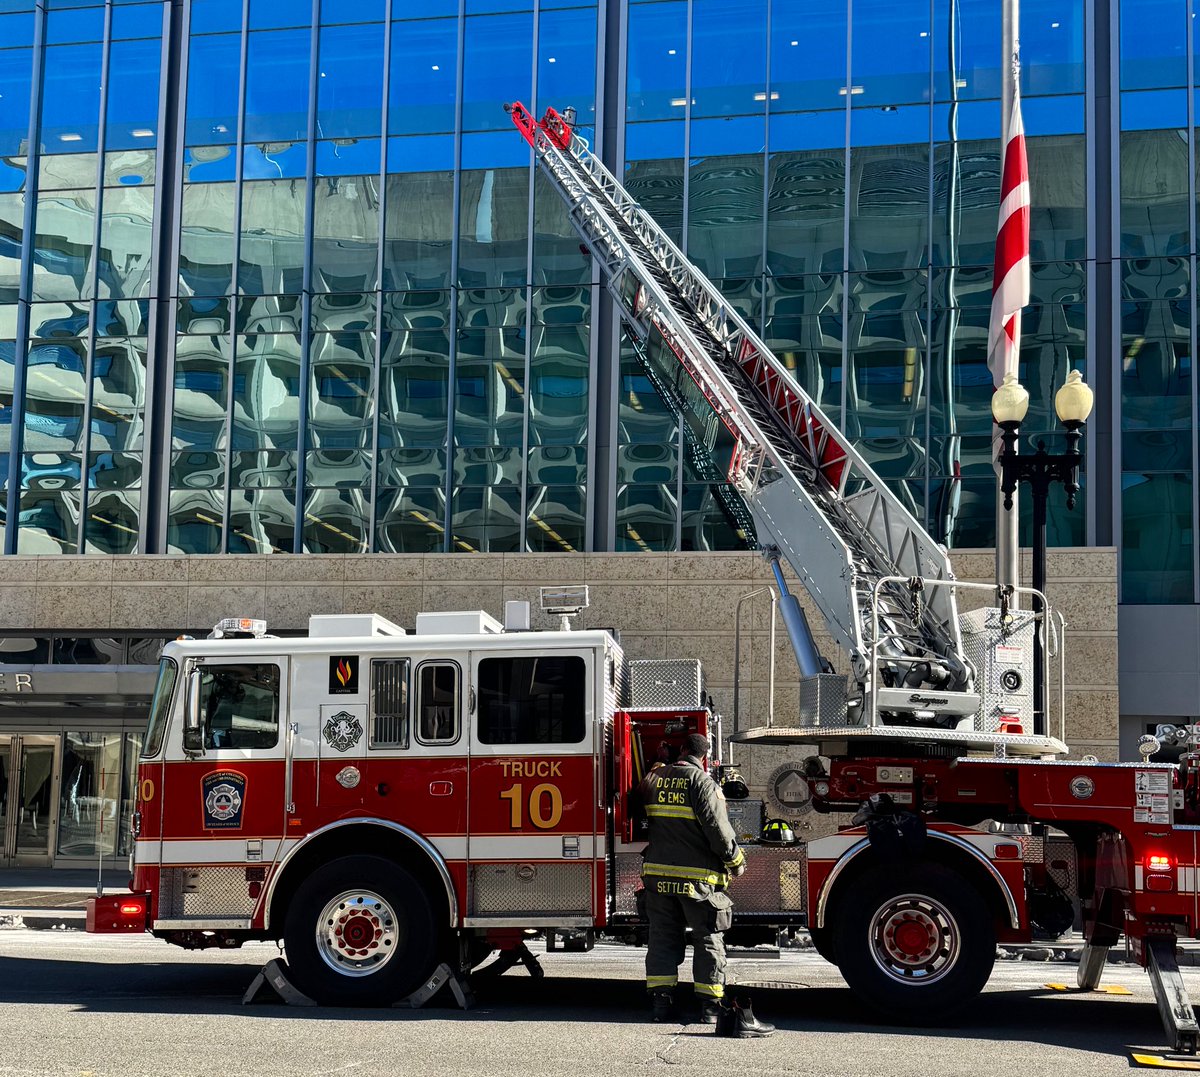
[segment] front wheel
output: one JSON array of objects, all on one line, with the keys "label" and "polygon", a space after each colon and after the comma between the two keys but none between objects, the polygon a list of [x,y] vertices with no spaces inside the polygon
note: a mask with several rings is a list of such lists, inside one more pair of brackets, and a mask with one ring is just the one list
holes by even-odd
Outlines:
[{"label": "front wheel", "polygon": [[393,861],[371,856],[346,856],[318,868],[301,883],[291,903],[285,924],[284,939],[289,969],[295,986],[321,1005],[386,1006],[408,995],[427,979],[436,964],[438,935],[433,910],[418,880]]},{"label": "front wheel", "polygon": [[937,1024],[954,1016],[976,998],[989,978],[995,959],[995,934],[988,908],[981,895],[959,875],[939,865],[925,864],[900,871],[879,866],[851,884],[837,919],[837,960],[843,976],[854,991],[875,1010],[890,1020],[919,1024]]}]

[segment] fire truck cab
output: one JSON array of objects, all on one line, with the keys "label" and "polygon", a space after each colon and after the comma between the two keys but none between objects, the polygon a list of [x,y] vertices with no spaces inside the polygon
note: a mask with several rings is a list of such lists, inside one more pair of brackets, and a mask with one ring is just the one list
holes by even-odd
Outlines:
[{"label": "fire truck cab", "polygon": [[222,622],[217,639],[172,642],[164,650],[141,763],[132,890],[147,897],[141,927],[182,946],[237,945],[247,939],[282,939],[296,984],[319,1001],[391,1002],[414,989],[441,959],[452,930],[477,948],[492,948],[528,928],[591,928],[604,918],[609,817],[605,749],[625,670],[621,647],[607,631],[510,632],[484,612],[420,614],[411,633],[377,616],[313,616],[307,638],[275,640],[254,622]]}]

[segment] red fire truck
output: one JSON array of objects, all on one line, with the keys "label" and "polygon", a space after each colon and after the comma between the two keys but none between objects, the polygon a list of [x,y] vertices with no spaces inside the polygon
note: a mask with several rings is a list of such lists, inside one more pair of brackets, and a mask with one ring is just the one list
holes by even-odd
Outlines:
[{"label": "red fire truck", "polygon": [[[737,312],[592,154],[567,113],[536,120],[518,103],[508,108],[593,256],[650,382],[680,416],[693,469],[711,479],[722,510],[764,550],[800,673],[800,712],[787,723],[720,734],[695,671],[682,677],[626,661],[616,635],[602,631],[529,631],[528,611],[420,613],[411,632],[372,615],[312,617],[307,638],[274,640],[258,622],[224,622],[208,641],[181,640],[165,647],[140,766],[131,894],[91,901],[89,930],[146,931],[185,947],[236,946],[249,939],[282,939],[294,985],[321,1003],[388,1004],[426,983],[442,962],[465,974],[495,948],[515,952],[530,932],[635,932],[642,824],[628,798],[647,762],[698,730],[741,753],[765,745],[793,747],[796,759],[764,791],[779,813],[854,814],[854,824],[792,846],[747,842],[747,873],[732,884],[737,930],[805,928],[859,996],[894,1019],[933,1023],[968,1005],[988,980],[997,946],[1079,923],[1087,941],[1077,977],[1082,988],[1098,985],[1108,950],[1122,937],[1149,972],[1174,1047],[1194,1052],[1200,1034],[1174,956],[1178,937],[1196,937],[1200,911],[1200,755],[1186,753],[1178,763],[1107,764],[1070,758],[1062,739],[1048,734],[1047,646],[1056,623],[1042,594],[987,587],[992,605],[961,613],[950,559]],[[847,659],[842,675],[820,651],[783,571],[787,562]],[[566,616],[583,605],[581,596],[548,594],[543,605]]]}]

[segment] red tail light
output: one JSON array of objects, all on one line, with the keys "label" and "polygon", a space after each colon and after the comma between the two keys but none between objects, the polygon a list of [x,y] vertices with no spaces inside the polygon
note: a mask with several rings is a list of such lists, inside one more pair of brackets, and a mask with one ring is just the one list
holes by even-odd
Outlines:
[{"label": "red tail light", "polygon": [[1175,888],[1175,878],[1174,873],[1177,862],[1175,857],[1165,854],[1147,854],[1143,862],[1145,872],[1144,885],[1146,890],[1157,892],[1172,892]]},{"label": "red tail light", "polygon": [[144,914],[145,908],[141,902],[133,902],[131,901],[122,903],[119,908],[120,914],[124,916],[140,916]]}]

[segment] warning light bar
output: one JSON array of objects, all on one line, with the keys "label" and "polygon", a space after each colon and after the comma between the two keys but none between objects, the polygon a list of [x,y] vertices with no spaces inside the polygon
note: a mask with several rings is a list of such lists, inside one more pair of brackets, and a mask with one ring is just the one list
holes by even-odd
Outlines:
[{"label": "warning light bar", "polygon": [[1144,865],[1147,871],[1162,872],[1173,870],[1174,865],[1174,858],[1168,855],[1154,854],[1150,854],[1145,859]]},{"label": "warning light bar", "polygon": [[265,620],[258,619],[229,617],[222,619],[213,628],[210,634],[209,639],[234,638],[261,638],[266,635],[267,625]]}]

